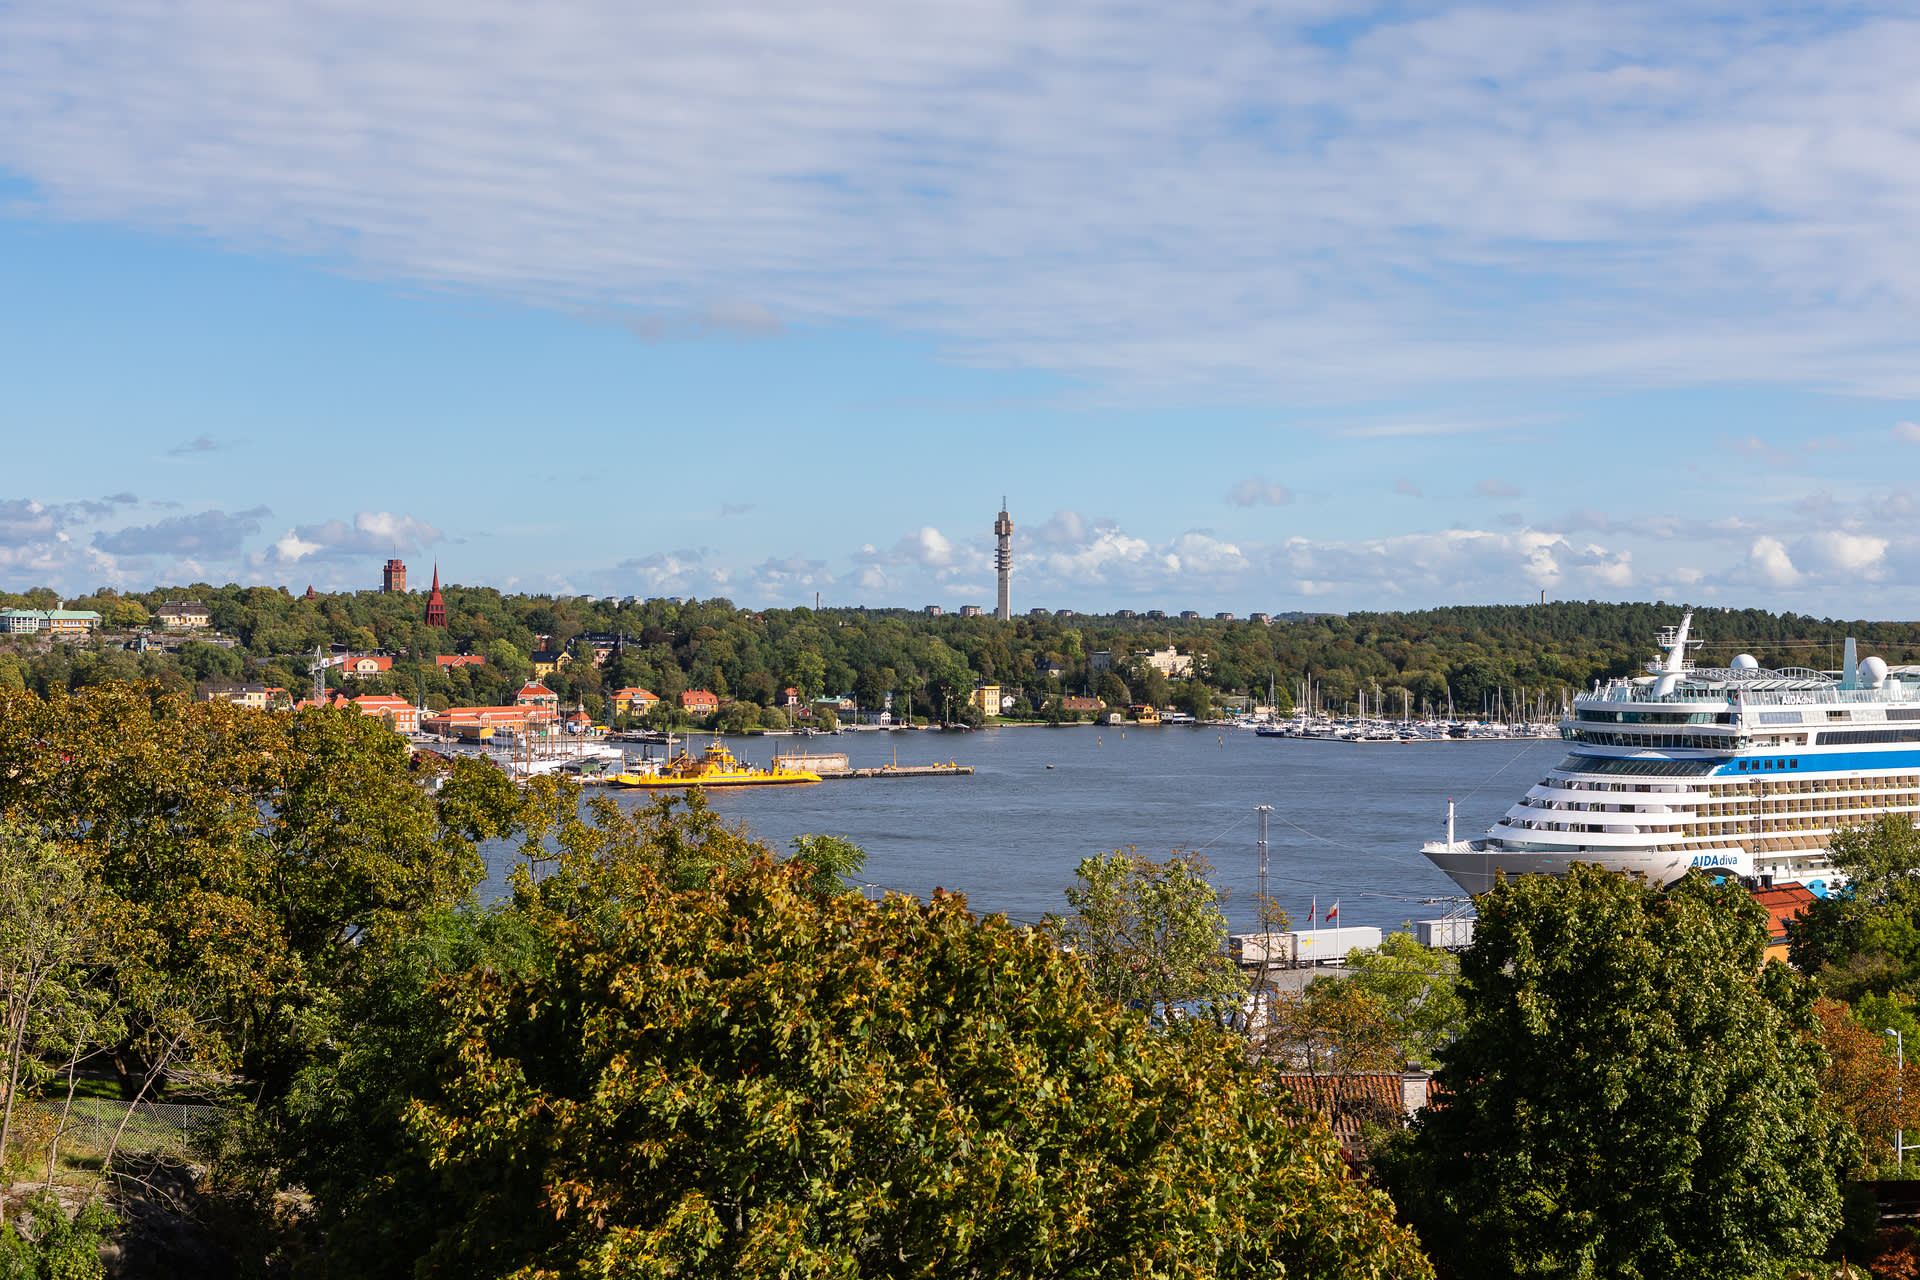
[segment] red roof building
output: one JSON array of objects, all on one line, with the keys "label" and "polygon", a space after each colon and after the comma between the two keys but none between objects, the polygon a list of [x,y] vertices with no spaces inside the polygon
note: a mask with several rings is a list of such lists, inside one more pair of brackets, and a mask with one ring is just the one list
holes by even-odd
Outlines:
[{"label": "red roof building", "polygon": [[643,688],[635,686],[621,689],[615,692],[613,696],[615,714],[642,714],[651,708],[658,700],[657,696]]},{"label": "red roof building", "polygon": [[443,669],[468,666],[484,666],[486,661],[484,655],[438,655],[436,659],[436,664]]},{"label": "red roof building", "polygon": [[420,721],[419,708],[406,698],[393,695],[363,695],[354,699],[352,703],[362,714],[383,719],[397,732],[410,733],[418,731]]},{"label": "red roof building", "polygon": [[446,608],[438,581],[436,561],[434,568],[431,592],[428,601],[425,620],[427,625],[443,629],[447,627]]},{"label": "red roof building", "polygon": [[680,703],[682,708],[692,714],[706,714],[717,710],[718,702],[717,696],[707,690],[687,690],[680,695]]},{"label": "red roof building", "polygon": [[1788,962],[1788,924],[1811,905],[1816,897],[1805,886],[1797,882],[1783,882],[1769,887],[1751,890],[1752,897],[1769,913],[1769,943],[1765,953],[1768,959],[1779,959],[1784,963]]},{"label": "red roof building", "polygon": [[530,681],[515,694],[515,705],[546,719],[558,719],[558,694],[537,681]]},{"label": "red roof building", "polygon": [[348,676],[365,676],[376,675],[391,669],[393,660],[390,656],[365,654],[367,655],[349,655],[342,665],[343,673]]}]

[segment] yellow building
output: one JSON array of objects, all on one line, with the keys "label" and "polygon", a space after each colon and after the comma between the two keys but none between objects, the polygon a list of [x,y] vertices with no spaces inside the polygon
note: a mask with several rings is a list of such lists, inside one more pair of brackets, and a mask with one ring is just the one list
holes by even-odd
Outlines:
[{"label": "yellow building", "polygon": [[1001,713],[1001,703],[1002,693],[1001,686],[994,684],[977,684],[970,701],[988,717],[998,717]]}]

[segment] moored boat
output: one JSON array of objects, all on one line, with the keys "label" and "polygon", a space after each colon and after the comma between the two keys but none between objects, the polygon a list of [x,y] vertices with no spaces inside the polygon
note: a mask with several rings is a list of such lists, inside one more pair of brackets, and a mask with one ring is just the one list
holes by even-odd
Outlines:
[{"label": "moored boat", "polygon": [[738,760],[716,739],[697,758],[685,750],[664,763],[657,772],[645,774],[625,773],[609,779],[611,785],[633,789],[662,789],[696,787],[727,787],[808,784],[822,781],[818,774],[804,770],[772,770],[750,765]]}]

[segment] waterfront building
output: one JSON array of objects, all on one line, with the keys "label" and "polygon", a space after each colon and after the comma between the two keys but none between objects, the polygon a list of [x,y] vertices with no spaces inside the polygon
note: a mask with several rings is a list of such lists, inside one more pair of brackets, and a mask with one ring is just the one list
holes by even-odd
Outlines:
[{"label": "waterfront building", "polygon": [[1001,685],[977,682],[973,691],[970,701],[988,717],[998,717],[1002,710],[1002,694]]},{"label": "waterfront building", "polygon": [[618,690],[612,696],[614,712],[619,715],[642,715],[658,702],[658,697],[643,687],[633,686]]},{"label": "waterfront building", "polygon": [[396,732],[413,733],[419,731],[421,710],[406,698],[393,695],[362,695],[352,700],[352,704],[364,715],[380,719]]},{"label": "waterfront building", "polygon": [[1097,697],[1077,695],[1065,695],[1060,698],[1061,710],[1072,713],[1097,713],[1105,708],[1105,702]]},{"label": "waterfront building", "polygon": [[526,708],[533,713],[543,713],[548,720],[558,718],[558,696],[555,692],[536,680],[527,682],[515,695],[515,706]]},{"label": "waterfront building", "polygon": [[698,716],[710,714],[718,710],[719,701],[715,694],[703,689],[684,691],[680,696],[681,709],[692,715]]}]

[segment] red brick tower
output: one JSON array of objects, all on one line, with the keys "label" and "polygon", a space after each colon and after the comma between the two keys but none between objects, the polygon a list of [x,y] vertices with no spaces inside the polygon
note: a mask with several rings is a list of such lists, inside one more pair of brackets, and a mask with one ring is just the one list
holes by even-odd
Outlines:
[{"label": "red brick tower", "polygon": [[383,574],[383,593],[404,593],[406,589],[406,567],[400,558],[392,558],[385,563]]},{"label": "red brick tower", "polygon": [[445,629],[447,625],[445,603],[438,583],[437,562],[434,567],[432,586],[426,613],[426,621],[427,625]]}]

